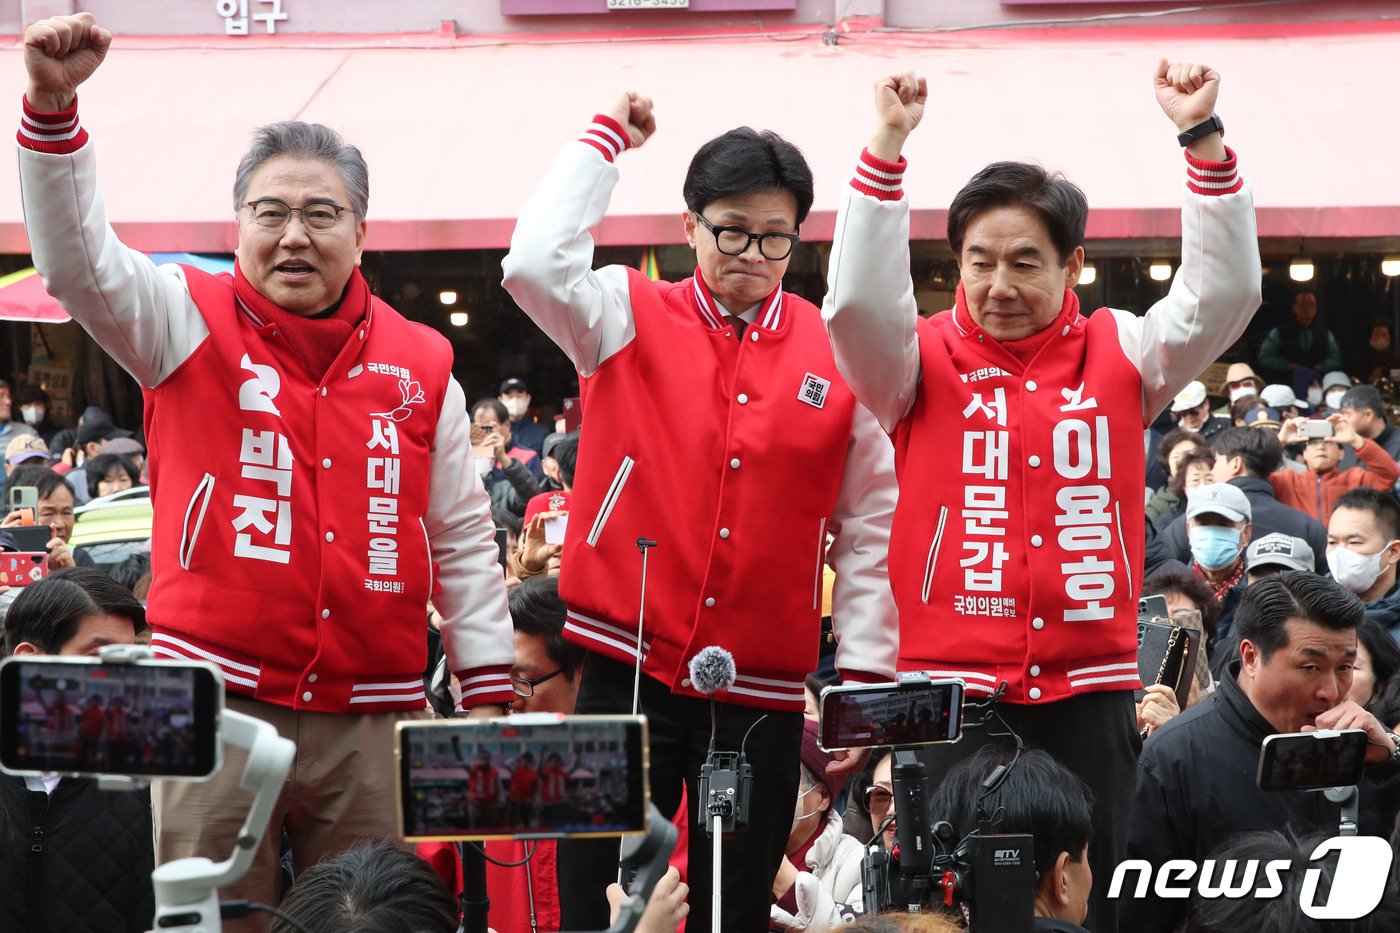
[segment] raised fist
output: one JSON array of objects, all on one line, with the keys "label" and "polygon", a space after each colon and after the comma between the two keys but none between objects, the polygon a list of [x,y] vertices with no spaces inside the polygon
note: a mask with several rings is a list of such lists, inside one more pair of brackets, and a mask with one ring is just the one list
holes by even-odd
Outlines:
[{"label": "raised fist", "polygon": [[651,98],[630,91],[621,93],[603,113],[620,123],[629,137],[629,143],[632,148],[639,148],[655,132],[656,126],[653,110],[653,102]]},{"label": "raised fist", "polygon": [[24,58],[29,80],[26,96],[31,107],[44,112],[53,112],[65,109],[72,104],[78,86],[89,78],[101,63],[111,43],[112,33],[97,26],[93,14],[85,13],[48,18],[29,25],[24,34]]},{"label": "raised fist", "polygon": [[1158,64],[1154,78],[1156,100],[1164,111],[1181,133],[1209,119],[1215,112],[1221,75],[1206,65],[1190,62],[1169,62],[1164,58]]},{"label": "raised fist", "polygon": [[928,95],[926,78],[918,77],[912,70],[884,78],[876,83],[874,90],[878,124],[882,127],[906,136],[916,127],[923,117]]}]

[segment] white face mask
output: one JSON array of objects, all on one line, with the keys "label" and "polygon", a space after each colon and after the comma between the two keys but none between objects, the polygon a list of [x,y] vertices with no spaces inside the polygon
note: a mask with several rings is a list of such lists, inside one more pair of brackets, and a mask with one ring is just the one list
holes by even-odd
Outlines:
[{"label": "white face mask", "polygon": [[507,410],[512,420],[517,420],[524,416],[528,409],[528,402],[525,398],[519,397],[513,397],[502,401],[503,405]]},{"label": "white face mask", "polygon": [[1323,394],[1320,387],[1313,387],[1308,390],[1306,400],[1310,406],[1315,407],[1319,405],[1323,400]]},{"label": "white face mask", "polygon": [[1364,555],[1348,549],[1339,547],[1327,553],[1327,562],[1333,579],[1353,594],[1360,594],[1369,590],[1384,571],[1382,564],[1387,547],[1372,555]]},{"label": "white face mask", "polygon": [[1257,390],[1253,384],[1245,384],[1230,390],[1229,398],[1232,403],[1246,397],[1252,397],[1257,395]]},{"label": "white face mask", "polygon": [[1325,400],[1328,407],[1334,409],[1340,409],[1342,401],[1346,394],[1347,390],[1343,390],[1331,391],[1326,394]]},{"label": "white face mask", "polygon": [[24,423],[31,425],[36,425],[43,421],[46,413],[46,407],[38,405],[27,405],[21,407],[21,413]]}]

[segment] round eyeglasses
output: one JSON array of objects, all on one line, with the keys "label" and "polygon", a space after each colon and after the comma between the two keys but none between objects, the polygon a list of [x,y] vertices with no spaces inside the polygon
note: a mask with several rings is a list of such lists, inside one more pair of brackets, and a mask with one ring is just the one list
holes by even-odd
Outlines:
[{"label": "round eyeglasses", "polygon": [[303,225],[310,231],[325,232],[334,228],[337,224],[341,213],[350,209],[331,202],[314,202],[299,208],[294,208],[279,199],[262,199],[246,203],[252,212],[252,220],[261,227],[273,232],[279,232],[285,229],[293,213],[301,213]]},{"label": "round eyeglasses", "polygon": [[755,234],[738,227],[712,225],[700,212],[695,212],[696,217],[702,225],[714,235],[717,247],[722,254],[738,256],[746,252],[752,242],[757,241],[760,254],[766,259],[772,261],[780,261],[788,258],[800,238],[798,234],[771,233]]}]

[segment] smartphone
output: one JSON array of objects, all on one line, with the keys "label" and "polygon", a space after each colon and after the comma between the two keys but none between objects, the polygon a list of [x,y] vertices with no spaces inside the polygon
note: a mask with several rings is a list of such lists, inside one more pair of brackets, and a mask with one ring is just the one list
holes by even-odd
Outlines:
[{"label": "smartphone", "polygon": [[494,529],[494,537],[498,551],[498,562],[503,569],[507,568],[508,550],[508,529],[499,526]]},{"label": "smartphone", "polygon": [[1166,597],[1161,595],[1140,596],[1138,611],[1139,622],[1158,620],[1166,621],[1170,619],[1170,614]]},{"label": "smartphone", "polygon": [[886,745],[916,745],[959,741],[961,734],[964,683],[958,680],[933,680],[919,674],[906,679],[894,683],[834,686],[823,690],[820,699],[820,747],[827,751]]},{"label": "smartphone", "polygon": [[568,518],[567,514],[556,517],[547,519],[543,523],[544,540],[546,544],[564,544]]},{"label": "smartphone", "polygon": [[646,832],[649,805],[646,720],[640,716],[527,715],[483,720],[447,720],[400,722],[395,726],[400,834],[406,841],[510,838],[529,839],[631,835]]},{"label": "smartphone", "polygon": [[47,525],[32,525],[30,526],[17,526],[5,529],[14,539],[19,550],[24,552],[35,553],[45,552],[49,541],[55,536],[51,527]]},{"label": "smartphone", "polygon": [[43,579],[48,573],[48,555],[47,551],[31,552],[0,552],[0,585],[15,587],[23,587]]},{"label": "smartphone", "polygon": [[21,774],[54,773],[81,776],[117,775],[198,780],[217,772],[221,763],[220,719],[224,703],[223,682],[215,667],[209,663],[142,660],[126,663],[105,663],[95,658],[24,657],[11,657],[0,663],[0,770]]},{"label": "smartphone", "polygon": [[37,487],[29,486],[19,486],[11,489],[9,495],[8,512],[21,511],[21,524],[27,526],[36,524],[38,497]]},{"label": "smartphone", "polygon": [[1301,424],[1300,435],[1306,439],[1319,439],[1330,438],[1334,436],[1334,426],[1330,421],[1318,419],[1308,419]]},{"label": "smartphone", "polygon": [[561,416],[563,420],[563,431],[568,434],[580,429],[582,418],[581,397],[569,397],[563,399]]},{"label": "smartphone", "polygon": [[1261,750],[1256,779],[1259,788],[1266,791],[1313,790],[1356,785],[1361,780],[1368,740],[1365,731],[1358,729],[1348,729],[1271,735],[1265,738]]}]

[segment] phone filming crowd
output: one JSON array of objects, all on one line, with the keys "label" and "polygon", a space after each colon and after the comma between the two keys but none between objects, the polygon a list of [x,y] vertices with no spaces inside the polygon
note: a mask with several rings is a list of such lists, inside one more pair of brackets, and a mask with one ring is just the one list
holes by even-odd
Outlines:
[{"label": "phone filming crowd", "polygon": [[[1150,309],[1080,308],[1088,201],[1073,179],[1028,162],[993,162],[961,184],[945,213],[960,278],[949,310],[926,316],[916,304],[905,180],[927,186],[942,148],[927,134],[908,144],[937,88],[911,70],[874,81],[873,122],[850,178],[822,179],[840,199],[820,306],[783,285],[818,188],[803,153],[779,133],[739,125],[694,149],[678,196],[695,272],[680,282],[595,260],[594,235],[634,151],[693,103],[626,91],[559,130],[560,152],[519,209],[500,280],[523,314],[558,346],[584,389],[550,433],[521,377],[469,405],[447,339],[377,297],[359,269],[368,230],[369,169],[359,149],[326,126],[293,120],[262,125],[241,157],[230,151],[238,258],[229,271],[156,261],[120,241],[104,208],[97,145],[79,115],[78,89],[124,55],[92,13],[29,24],[17,150],[26,232],[43,286],[142,390],[140,437],[95,408],[67,435],[47,419],[43,388],[0,386],[7,477],[0,555],[4,648],[0,679],[0,929],[52,933],[166,930],[393,933],[586,931],[918,931],[1143,933],[1400,929],[1400,578],[1400,441],[1383,391],[1390,328],[1382,323],[1354,381],[1307,290],[1263,344],[1257,375],[1238,343],[1263,299],[1253,190],[1216,109],[1223,76],[1207,63],[1163,58],[1143,79],[1141,117],[1182,150],[1184,175],[1140,180],[1181,194],[1181,268]],[[134,496],[150,503],[150,552],[105,562],[71,540],[78,512]]]}]

